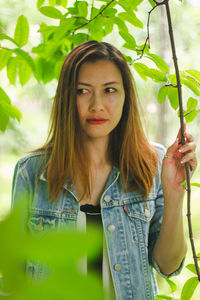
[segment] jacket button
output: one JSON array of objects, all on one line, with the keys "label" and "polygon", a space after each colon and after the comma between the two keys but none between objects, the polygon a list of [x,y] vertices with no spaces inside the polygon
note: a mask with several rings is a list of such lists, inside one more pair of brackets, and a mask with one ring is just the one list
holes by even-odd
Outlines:
[{"label": "jacket button", "polygon": [[107,228],[109,232],[114,232],[115,230],[115,225],[109,225]]},{"label": "jacket button", "polygon": [[150,217],[150,211],[147,209],[145,209],[145,215],[147,218]]},{"label": "jacket button", "polygon": [[117,271],[119,271],[121,268],[121,264],[115,264],[114,266],[114,270]]},{"label": "jacket button", "polygon": [[109,195],[106,195],[104,198],[105,203],[106,202],[110,202],[111,198]]}]

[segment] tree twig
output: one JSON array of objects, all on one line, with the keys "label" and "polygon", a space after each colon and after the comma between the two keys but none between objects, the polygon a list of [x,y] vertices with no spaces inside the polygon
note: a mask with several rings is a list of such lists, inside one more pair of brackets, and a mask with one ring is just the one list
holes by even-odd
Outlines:
[{"label": "tree twig", "polygon": [[197,110],[195,109],[194,109],[190,111],[185,114],[184,117],[185,117],[191,113]]},{"label": "tree twig", "polygon": [[154,1],[156,5],[148,12],[147,27],[147,35],[143,48],[141,50],[139,49],[136,51],[141,51],[141,55],[137,58],[132,61],[134,62],[141,59],[143,57],[145,49],[148,43],[149,49],[150,47],[150,28],[149,30],[150,26],[150,19],[151,15],[154,10],[154,9],[163,4],[163,2],[160,3],[156,1]]}]

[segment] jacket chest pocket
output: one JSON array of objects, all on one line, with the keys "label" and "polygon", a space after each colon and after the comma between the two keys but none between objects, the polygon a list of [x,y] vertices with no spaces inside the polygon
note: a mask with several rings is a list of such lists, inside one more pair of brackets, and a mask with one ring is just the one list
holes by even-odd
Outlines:
[{"label": "jacket chest pocket", "polygon": [[148,236],[150,224],[150,222],[154,214],[155,210],[155,206],[154,201],[143,201],[139,202],[135,202],[128,204],[126,204],[126,210],[128,218],[129,225],[132,233],[133,239],[136,242],[143,243],[147,245],[148,245]]},{"label": "jacket chest pocket", "polygon": [[30,217],[28,223],[28,227],[31,233],[44,233],[53,230],[74,228],[76,223],[76,215],[74,211],[69,212],[58,213],[49,211],[39,210],[33,210],[30,215]]}]

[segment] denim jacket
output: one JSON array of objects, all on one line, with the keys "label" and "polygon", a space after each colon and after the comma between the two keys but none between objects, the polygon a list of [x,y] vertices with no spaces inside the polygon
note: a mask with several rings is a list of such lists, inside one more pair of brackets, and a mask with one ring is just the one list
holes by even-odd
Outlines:
[{"label": "denim jacket", "polygon": [[[162,220],[164,202],[161,181],[161,165],[165,150],[163,146],[159,144],[155,144],[159,158],[157,174],[154,179],[154,183],[149,194],[148,199],[144,200],[142,193],[138,190],[126,192],[120,179],[120,173],[117,167],[113,167],[108,179],[100,200],[103,227],[108,253],[110,267],[117,300],[152,300],[158,293],[153,267],[161,276],[165,276],[159,269],[153,255],[153,250],[160,231]],[[79,203],[73,186],[69,186],[68,180],[62,190],[56,202],[49,201],[47,190],[46,173],[41,171],[43,166],[44,156],[41,152],[34,152],[19,160],[15,168],[13,180],[12,199],[12,205],[18,202],[22,196],[28,198],[27,209],[27,225],[31,231],[36,231],[47,230],[51,227],[61,228],[71,226],[76,226],[76,222],[79,209]],[[41,266],[31,265],[33,278],[37,278],[42,274]],[[183,262],[179,269],[169,276],[178,274],[182,268]]]}]

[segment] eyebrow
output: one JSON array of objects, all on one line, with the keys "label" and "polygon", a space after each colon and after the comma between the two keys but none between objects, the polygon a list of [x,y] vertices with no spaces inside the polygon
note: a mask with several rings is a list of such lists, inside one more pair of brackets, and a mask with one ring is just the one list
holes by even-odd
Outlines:
[{"label": "eyebrow", "polygon": [[[112,82],[107,82],[102,85],[106,86],[114,84],[121,84],[117,81],[110,81]],[[78,85],[93,86],[90,84],[82,82],[78,82]]]}]

